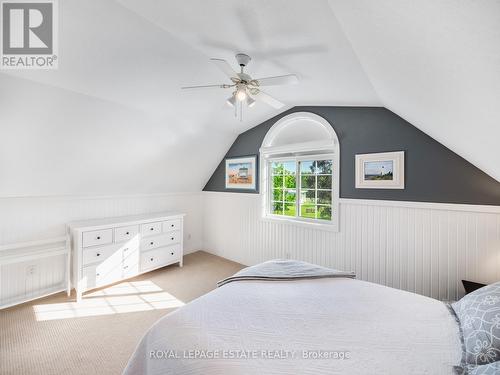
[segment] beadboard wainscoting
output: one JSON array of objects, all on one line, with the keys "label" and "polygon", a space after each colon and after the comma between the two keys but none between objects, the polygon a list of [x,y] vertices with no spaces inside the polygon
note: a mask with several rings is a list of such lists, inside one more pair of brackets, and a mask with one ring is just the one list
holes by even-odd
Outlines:
[{"label": "beadboard wainscoting", "polygon": [[[202,192],[193,193],[176,193],[149,195],[82,197],[68,196],[0,198],[0,245],[4,245],[28,241],[41,240],[65,235],[67,222],[79,220],[145,214],[166,211],[176,211],[185,213],[184,230],[184,254],[202,249]],[[65,289],[66,267],[65,255],[0,266],[0,301],[21,300],[31,299]]]},{"label": "beadboard wainscoting", "polygon": [[[65,290],[66,284],[66,256],[57,256],[44,258],[34,261],[11,264],[12,265],[2,265],[0,269],[0,307],[6,307],[21,302],[40,297]],[[33,266],[37,267],[35,273],[32,275],[26,270]]]},{"label": "beadboard wainscoting", "polygon": [[487,283],[500,280],[500,207],[410,202],[340,199],[340,233],[318,229],[314,229],[288,222],[262,220],[262,203],[260,194],[240,194],[217,192],[204,192],[204,209],[203,244],[206,251],[246,265],[251,265],[274,258],[293,258],[343,270],[354,270],[360,279],[414,292],[442,300],[452,300],[460,298],[464,293],[460,280],[465,279]]}]

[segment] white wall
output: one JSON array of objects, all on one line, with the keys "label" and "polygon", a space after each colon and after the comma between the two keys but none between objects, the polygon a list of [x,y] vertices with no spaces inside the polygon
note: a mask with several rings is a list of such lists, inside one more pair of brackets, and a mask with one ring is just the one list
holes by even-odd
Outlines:
[{"label": "white wall", "polygon": [[150,117],[141,111],[110,101],[5,75],[0,73],[0,86],[4,88],[0,93],[0,197],[18,196],[77,195],[155,194],[167,192],[200,191],[226,150],[234,139],[235,134],[211,132],[210,127],[196,128],[187,120]]},{"label": "white wall", "polygon": [[500,48],[500,2],[496,0],[470,1],[442,0],[377,0],[329,0],[332,9],[352,47],[384,106],[399,115],[485,172],[500,181],[500,168],[498,148],[500,113]]},{"label": "white wall", "polygon": [[500,280],[500,207],[438,204],[350,200],[340,200],[340,232],[336,233],[288,224],[261,220],[261,195],[208,192],[203,195],[205,217],[203,228],[203,241],[204,249],[220,256],[248,265],[275,258],[294,258],[339,269],[355,271],[359,279],[378,283],[441,299],[455,299],[464,294],[461,284],[461,278],[487,283]]},{"label": "white wall", "polygon": [[65,224],[71,221],[97,218],[122,216],[165,211],[181,211],[186,213],[184,231],[184,241],[186,253],[200,249],[202,245],[201,235],[202,227],[202,217],[201,213],[202,197],[200,192],[193,193],[173,193],[150,195],[98,196],[64,196],[40,197],[0,198],[0,245],[56,237],[65,235]]}]

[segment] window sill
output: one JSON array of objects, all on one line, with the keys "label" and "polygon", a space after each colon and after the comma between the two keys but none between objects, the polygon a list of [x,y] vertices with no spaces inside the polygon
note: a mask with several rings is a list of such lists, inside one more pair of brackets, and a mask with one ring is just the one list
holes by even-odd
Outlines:
[{"label": "window sill", "polygon": [[271,215],[267,215],[262,217],[261,216],[261,221],[268,222],[279,223],[296,226],[309,228],[310,229],[315,229],[333,232],[339,232],[338,224],[333,222],[328,224],[324,223],[314,222],[310,221],[284,217]]}]

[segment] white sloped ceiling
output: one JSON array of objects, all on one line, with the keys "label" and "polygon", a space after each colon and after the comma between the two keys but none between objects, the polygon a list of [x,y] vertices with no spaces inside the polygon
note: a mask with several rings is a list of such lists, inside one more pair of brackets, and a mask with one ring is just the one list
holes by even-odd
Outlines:
[{"label": "white sloped ceiling", "polygon": [[378,98],[335,18],[326,0],[313,2],[281,0],[274,1],[138,0],[131,1],[91,0],[59,0],[59,69],[54,71],[1,71],[0,76],[0,196],[72,194],[114,194],[157,193],[201,190],[231,144],[238,134],[280,112],[260,103],[244,113],[244,122],[239,122],[224,104],[230,92],[222,90],[195,92],[181,92],[182,85],[221,83],[227,78],[209,62],[209,57],[225,58],[235,65],[234,53],[247,52],[254,58],[248,69],[254,77],[296,73],[301,77],[301,84],[289,87],[270,87],[268,92],[284,102],[287,108],[297,104],[380,105]]},{"label": "white sloped ceiling", "polygon": [[500,0],[417,0],[330,0],[331,7],[346,34],[383,105],[407,120],[496,179],[500,180]]},{"label": "white sloped ceiling", "polygon": [[[442,1],[284,0],[213,1],[201,0],[59,0],[59,69],[54,71],[1,71],[0,76],[0,196],[72,194],[120,194],[200,191],[238,134],[295,105],[335,105],[386,106],[496,178],[500,178],[500,164],[498,155],[500,66],[498,45],[500,18],[499,1]],[[208,61],[210,57],[225,58],[236,67],[234,53],[245,52],[253,57],[247,71],[255,77],[296,73],[301,79],[300,85],[268,88],[267,92],[287,104],[281,111],[260,103],[245,112],[243,122],[238,121],[224,103],[231,91],[217,90],[182,92],[182,85],[223,83],[227,78]]]}]

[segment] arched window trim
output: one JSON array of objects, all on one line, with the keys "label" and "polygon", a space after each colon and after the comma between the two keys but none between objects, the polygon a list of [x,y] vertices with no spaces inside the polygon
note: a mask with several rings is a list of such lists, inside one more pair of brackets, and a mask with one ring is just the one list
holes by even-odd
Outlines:
[{"label": "arched window trim", "polygon": [[[337,135],[333,128],[327,120],[315,114],[307,112],[296,112],[283,117],[270,128],[263,141],[260,150],[260,170],[263,220],[279,221],[333,231],[339,231],[339,212],[340,147]],[[332,160],[332,219],[328,221],[316,219],[307,219],[296,216],[280,216],[271,214],[271,193],[270,165],[273,161],[292,160],[298,161],[315,159],[319,160],[324,159]],[[294,142],[276,145],[278,138],[299,122],[324,130],[324,136],[320,139],[304,142]]]}]

